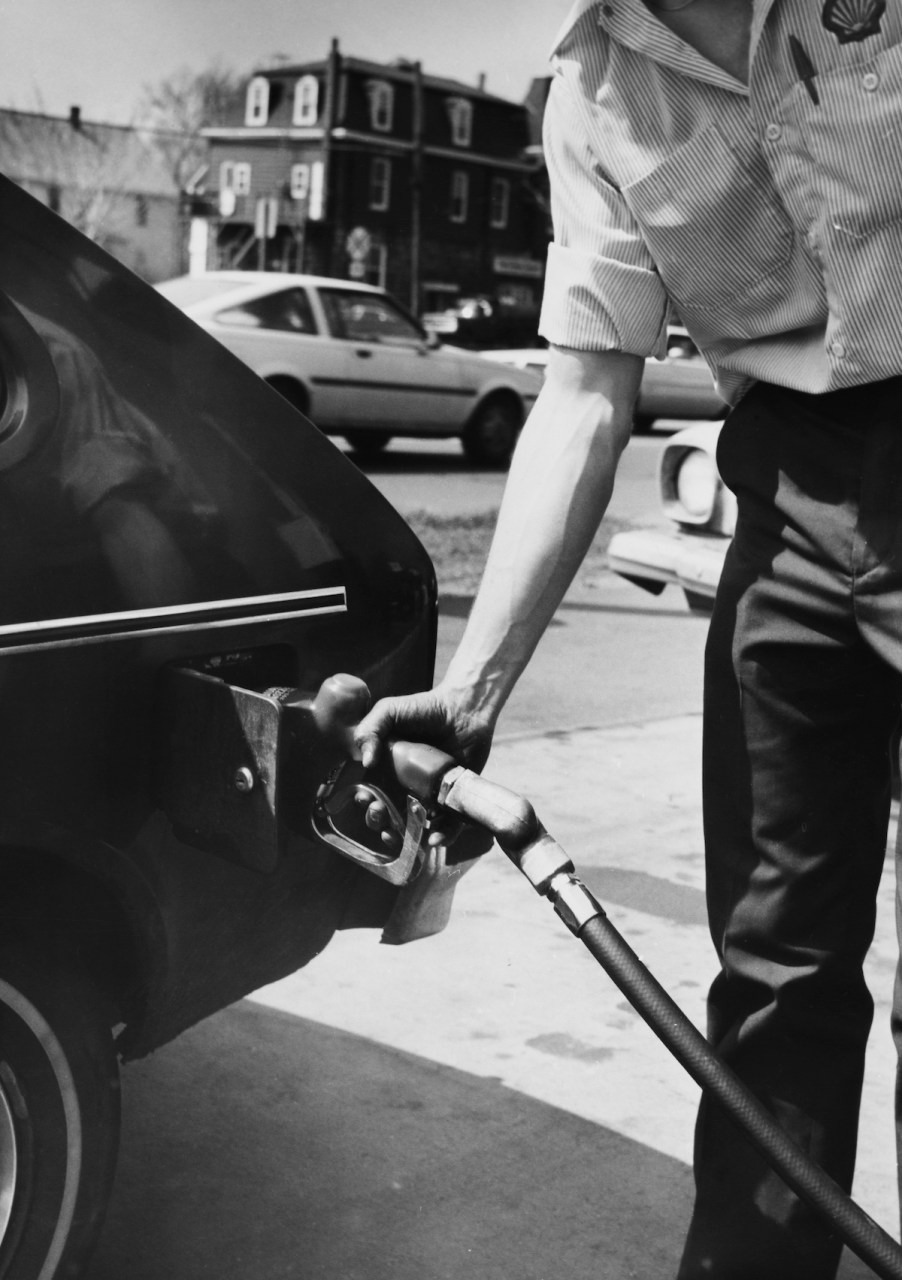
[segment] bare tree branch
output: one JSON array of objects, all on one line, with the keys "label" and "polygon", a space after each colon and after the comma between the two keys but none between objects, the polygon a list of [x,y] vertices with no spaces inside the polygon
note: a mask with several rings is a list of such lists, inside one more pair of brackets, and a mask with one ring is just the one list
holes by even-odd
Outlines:
[{"label": "bare tree branch", "polygon": [[199,72],[187,67],[182,68],[155,85],[145,87],[136,115],[139,126],[148,131],[148,137],[161,153],[179,190],[183,190],[205,160],[206,146],[200,130],[222,121],[243,99],[247,77],[216,63]]}]

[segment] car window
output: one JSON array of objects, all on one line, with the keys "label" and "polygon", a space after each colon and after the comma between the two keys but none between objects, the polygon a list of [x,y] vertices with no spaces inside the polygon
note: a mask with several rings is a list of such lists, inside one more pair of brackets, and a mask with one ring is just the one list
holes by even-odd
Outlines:
[{"label": "car window", "polygon": [[330,329],[335,336],[352,341],[356,341],[402,345],[423,343],[423,336],[417,325],[389,300],[378,295],[351,291],[323,289],[320,295]]},{"label": "car window", "polygon": [[316,326],[308,296],[304,288],[292,288],[253,299],[237,307],[228,308],[217,313],[216,319],[220,324],[251,327],[306,334],[316,334]]}]

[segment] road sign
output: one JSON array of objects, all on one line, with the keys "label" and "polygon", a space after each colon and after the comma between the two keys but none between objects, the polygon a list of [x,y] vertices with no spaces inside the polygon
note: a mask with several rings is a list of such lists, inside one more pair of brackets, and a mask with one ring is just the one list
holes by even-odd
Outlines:
[{"label": "road sign", "polygon": [[368,256],[372,247],[372,237],[368,230],[362,226],[358,226],[349,233],[346,240],[346,249],[351,258],[357,260],[363,260]]},{"label": "road sign", "polygon": [[364,261],[360,259],[352,259],[349,265],[349,274],[351,279],[363,279],[366,274],[366,266]]}]

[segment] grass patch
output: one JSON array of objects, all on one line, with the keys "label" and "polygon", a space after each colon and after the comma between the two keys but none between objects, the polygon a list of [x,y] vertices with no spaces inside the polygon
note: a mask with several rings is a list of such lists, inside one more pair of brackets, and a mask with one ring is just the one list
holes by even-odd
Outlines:
[{"label": "grass patch", "polygon": [[[427,550],[435,566],[440,592],[472,595],[478,586],[496,523],[497,512],[480,513],[466,516],[439,517],[425,511],[417,511],[406,516],[407,521]],[[577,585],[590,588],[602,573],[607,572],[607,550],[611,537],[617,532],[631,527],[630,522],[604,517],[576,578]]]}]

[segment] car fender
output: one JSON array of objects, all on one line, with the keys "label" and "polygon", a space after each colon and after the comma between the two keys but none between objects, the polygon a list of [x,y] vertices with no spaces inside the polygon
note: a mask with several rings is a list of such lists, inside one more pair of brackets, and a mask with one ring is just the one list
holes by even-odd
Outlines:
[{"label": "car fender", "polygon": [[[17,918],[32,911],[46,912],[50,887],[56,880],[65,894],[65,927],[89,948],[102,933],[97,924],[101,910],[108,912],[108,939],[115,933],[127,942],[128,962],[124,968],[120,959],[116,976],[121,990],[128,990],[132,1007],[120,1009],[121,1021],[142,1022],[155,993],[165,989],[169,951],[166,925],[160,897],[138,865],[101,839],[19,814],[13,822],[5,821],[0,829],[0,877],[4,886],[3,909],[15,911]],[[94,960],[105,961],[112,957],[97,952]]]},{"label": "car fender", "polygon": [[[724,484],[717,468],[717,446],[723,425],[722,421],[698,422],[676,433],[667,441],[660,455],[657,469],[659,494],[664,513],[679,525],[714,533],[732,535],[736,519],[736,497]],[[680,503],[676,490],[676,478],[680,464],[692,450],[699,450],[711,459],[716,475],[716,483],[709,512],[692,514]]]}]

